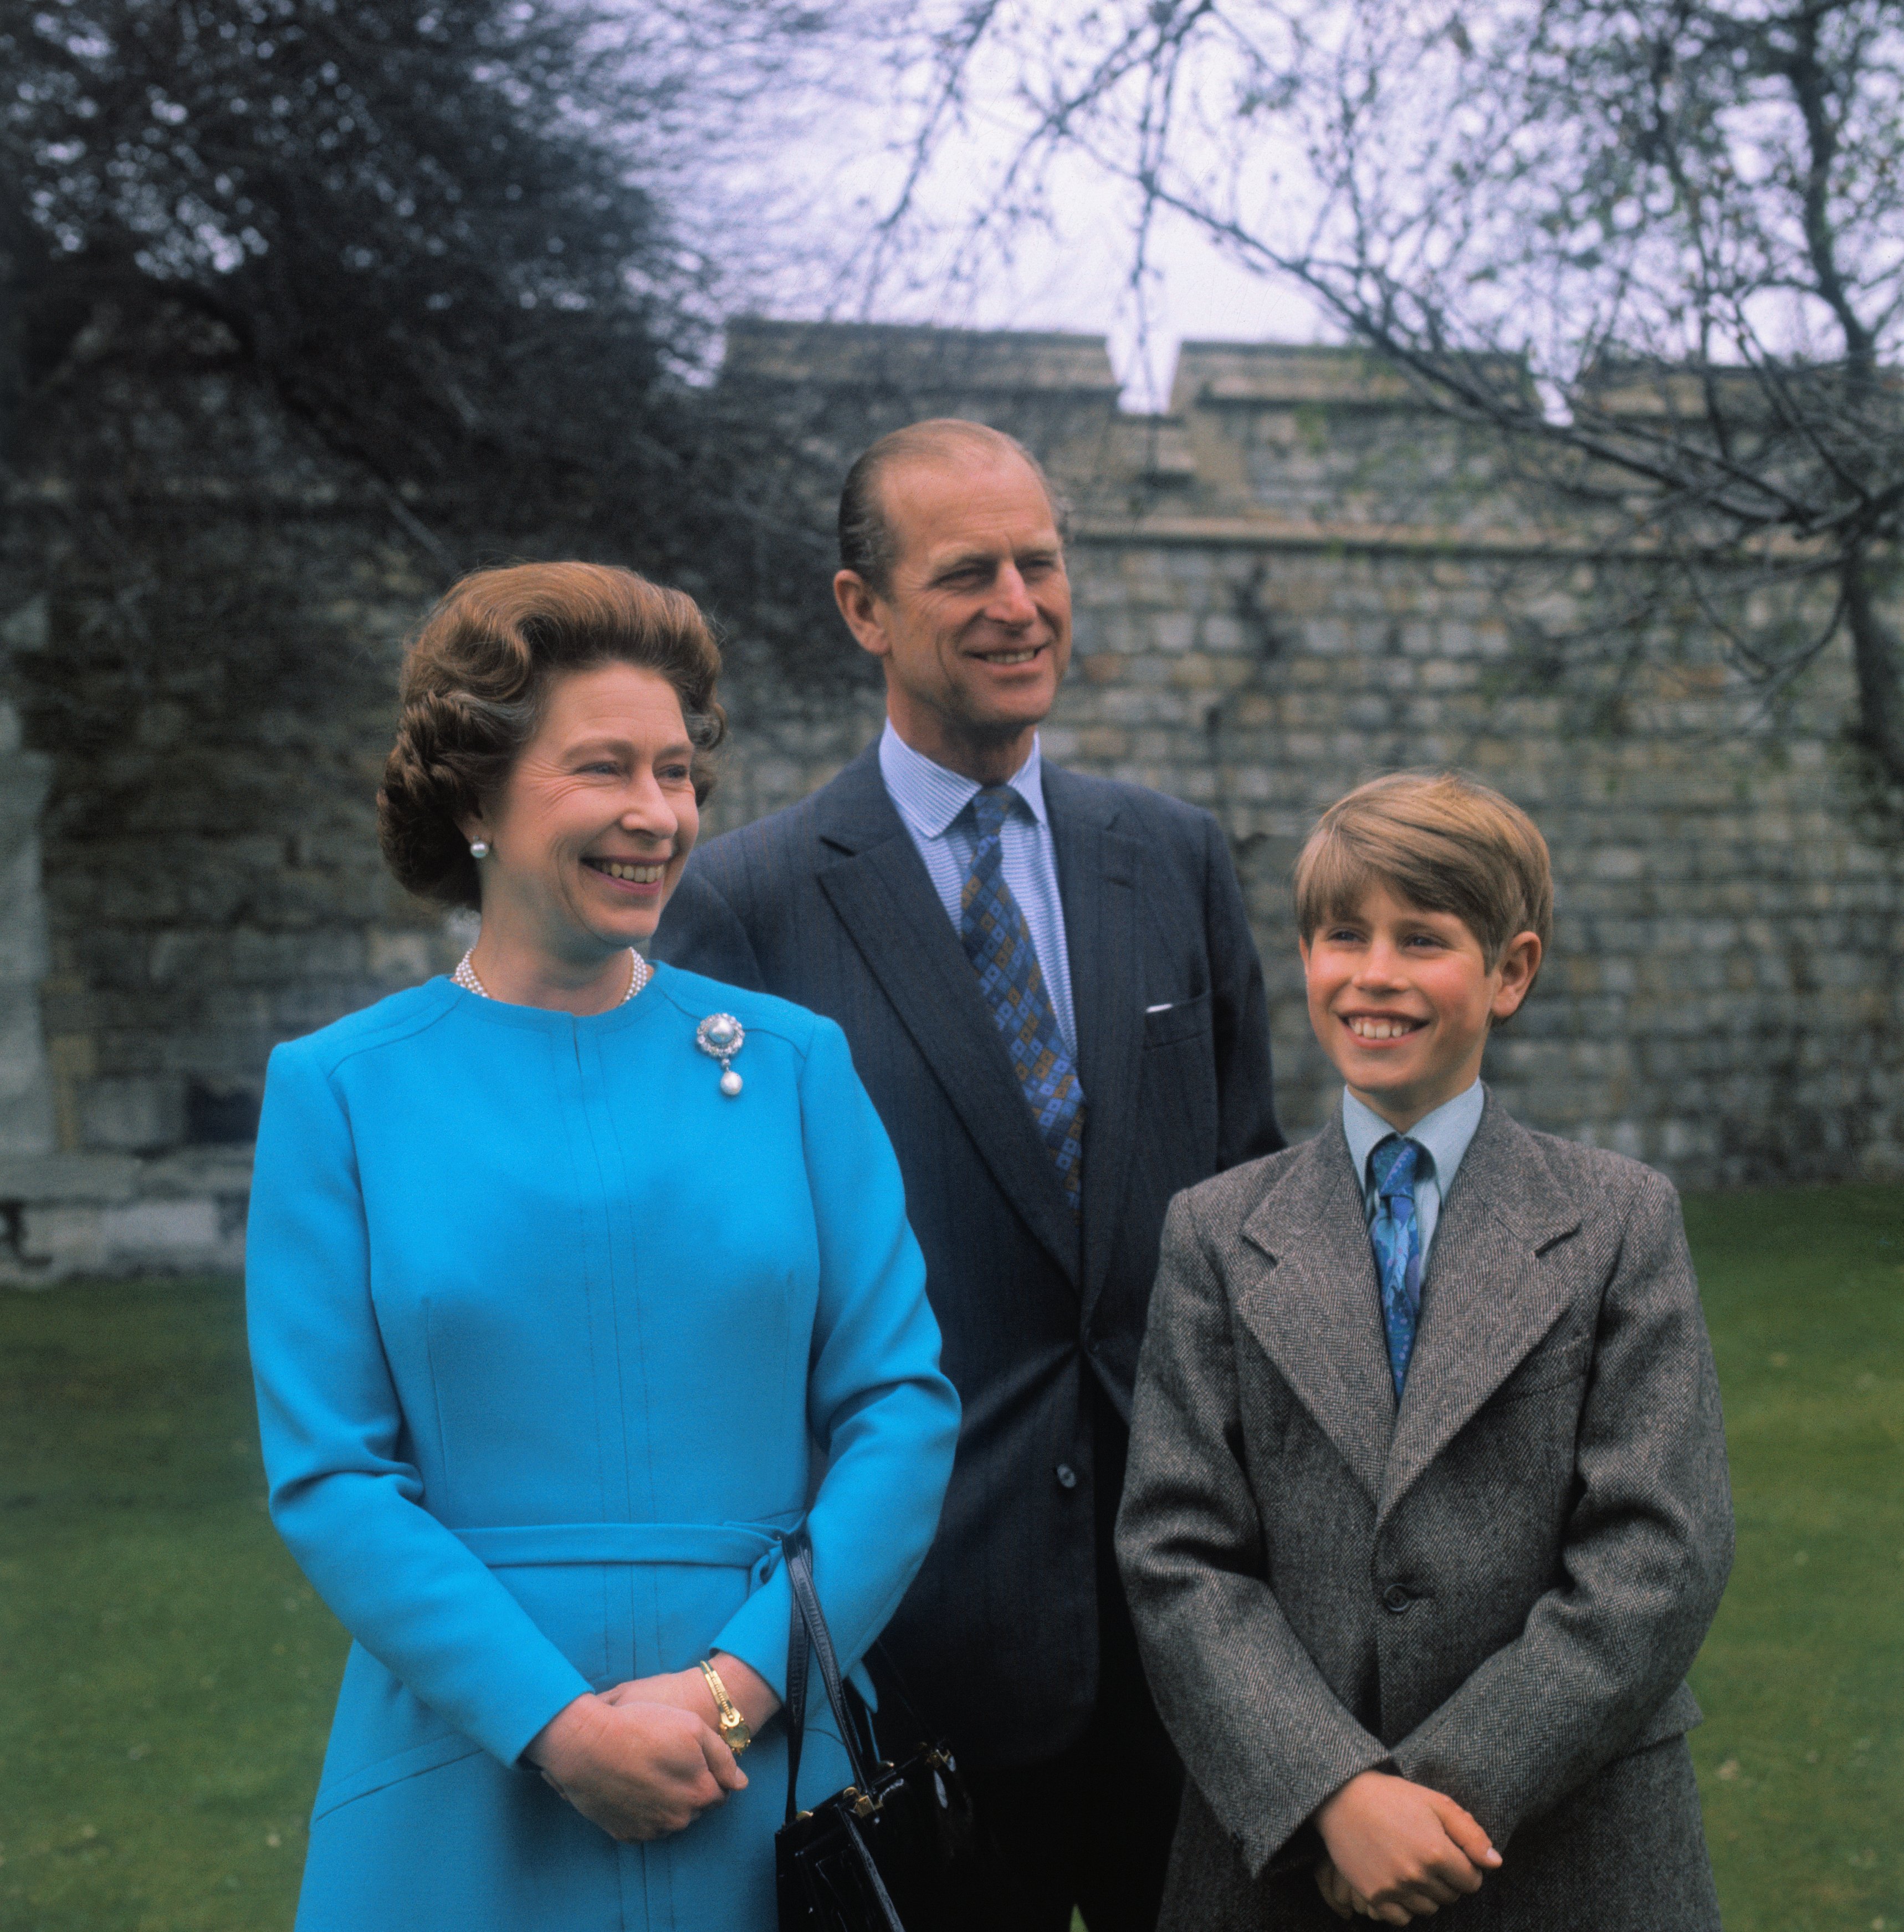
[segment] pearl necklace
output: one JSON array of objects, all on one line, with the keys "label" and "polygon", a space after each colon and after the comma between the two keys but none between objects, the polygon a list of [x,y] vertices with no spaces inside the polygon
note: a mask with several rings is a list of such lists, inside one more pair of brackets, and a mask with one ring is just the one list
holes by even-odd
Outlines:
[{"label": "pearl necklace", "polygon": [[[485,1000],[493,998],[477,975],[472,964],[473,947],[466,952],[451,977],[454,984]],[[640,992],[652,976],[654,968],[632,947],[628,950],[631,962],[631,979],[628,990],[617,1005],[626,1004]]]}]

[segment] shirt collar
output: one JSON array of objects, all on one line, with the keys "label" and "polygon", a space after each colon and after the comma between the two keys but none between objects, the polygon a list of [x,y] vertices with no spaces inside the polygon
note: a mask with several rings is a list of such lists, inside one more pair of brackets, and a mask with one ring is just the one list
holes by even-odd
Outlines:
[{"label": "shirt collar", "polygon": [[[878,756],[883,780],[897,809],[916,835],[928,838],[940,838],[982,788],[977,782],[945,768],[907,745],[888,718],[880,737]],[[1024,765],[1006,782],[1042,825],[1048,820],[1042,782],[1042,752],[1037,734]]]},{"label": "shirt collar", "polygon": [[[1467,1090],[1431,1112],[1410,1128],[1407,1136],[1426,1149],[1440,1193],[1445,1198],[1482,1118],[1486,1090],[1478,1078]],[[1368,1184],[1368,1158],[1377,1145],[1397,1130],[1345,1088],[1343,1096],[1343,1128],[1356,1171],[1366,1191]]]}]

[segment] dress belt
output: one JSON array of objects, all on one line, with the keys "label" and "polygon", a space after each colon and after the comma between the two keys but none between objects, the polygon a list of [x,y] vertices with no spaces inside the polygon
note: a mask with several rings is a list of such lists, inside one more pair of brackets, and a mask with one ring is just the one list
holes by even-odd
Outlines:
[{"label": "dress belt", "polygon": [[780,1529],[793,1528],[801,1519],[800,1511],[754,1521],[713,1524],[613,1522],[457,1528],[452,1532],[482,1562],[492,1568],[609,1564],[697,1565],[752,1570],[778,1550]]}]

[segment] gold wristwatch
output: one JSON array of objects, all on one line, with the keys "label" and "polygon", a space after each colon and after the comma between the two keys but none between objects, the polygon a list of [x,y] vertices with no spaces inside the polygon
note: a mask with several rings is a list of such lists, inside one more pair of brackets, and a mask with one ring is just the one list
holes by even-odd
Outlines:
[{"label": "gold wristwatch", "polygon": [[741,1712],[733,1702],[718,1673],[710,1660],[703,1659],[698,1666],[709,1688],[717,1711],[717,1726],[720,1736],[737,1759],[753,1740],[751,1730]]}]

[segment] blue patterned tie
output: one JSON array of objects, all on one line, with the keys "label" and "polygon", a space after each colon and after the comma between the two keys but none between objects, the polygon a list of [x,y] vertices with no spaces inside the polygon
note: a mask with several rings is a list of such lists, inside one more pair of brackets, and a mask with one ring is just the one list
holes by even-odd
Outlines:
[{"label": "blue patterned tie", "polygon": [[1369,1157],[1378,1199],[1369,1230],[1379,1280],[1381,1308],[1394,1389],[1399,1401],[1419,1324],[1423,1251],[1413,1188],[1422,1147],[1411,1140],[1390,1135],[1378,1144]]},{"label": "blue patterned tie", "polygon": [[1084,1099],[1073,1063],[1063,1045],[1024,914],[1002,874],[1001,830],[1015,794],[1008,786],[981,789],[972,802],[977,832],[976,847],[961,892],[961,938],[1006,1043],[1015,1072],[1052,1159],[1075,1218],[1080,1210]]}]

